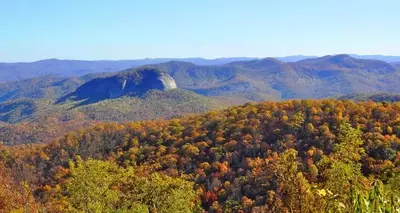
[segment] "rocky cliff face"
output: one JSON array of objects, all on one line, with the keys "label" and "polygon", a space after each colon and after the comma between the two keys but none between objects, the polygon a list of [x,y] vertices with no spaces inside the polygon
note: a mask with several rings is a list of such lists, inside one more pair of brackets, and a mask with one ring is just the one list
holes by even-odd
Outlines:
[{"label": "rocky cliff face", "polygon": [[175,81],[172,77],[165,73],[153,68],[144,68],[137,70],[123,72],[117,75],[104,78],[97,78],[90,81],[77,88],[76,91],[59,100],[60,103],[67,99],[71,99],[76,101],[81,100],[85,100],[89,102],[95,102],[100,100],[116,98],[127,95],[130,96],[140,96],[151,90],[161,90],[165,91],[177,88]]},{"label": "rocky cliff face", "polygon": [[159,79],[162,83],[164,88],[163,90],[168,90],[177,88],[177,86],[175,81],[170,75],[163,73],[162,74],[159,78]]}]

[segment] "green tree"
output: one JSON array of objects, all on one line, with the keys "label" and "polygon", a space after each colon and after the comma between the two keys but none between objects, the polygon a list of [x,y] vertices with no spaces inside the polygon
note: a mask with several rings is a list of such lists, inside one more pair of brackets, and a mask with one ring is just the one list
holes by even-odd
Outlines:
[{"label": "green tree", "polygon": [[70,174],[71,176],[65,186],[67,198],[70,205],[67,211],[74,212],[110,212],[114,210],[114,206],[118,203],[120,193],[116,187],[117,182],[123,181],[124,177],[131,175],[132,171],[119,168],[117,165],[109,161],[92,160],[82,161],[78,158],[77,162],[70,161],[69,165],[70,169]]},{"label": "green tree", "polygon": [[282,194],[282,200],[291,213],[295,211],[303,212],[307,210],[306,209],[310,210],[311,207],[310,202],[312,200],[312,196],[310,192],[311,187],[308,181],[299,170],[298,167],[299,163],[297,159],[297,151],[293,149],[289,149],[284,152],[280,157],[278,161],[276,169],[277,173],[277,178],[278,184],[281,188],[280,190]]},{"label": "green tree", "polygon": [[329,200],[336,200],[336,205],[329,206],[330,202],[328,201],[326,205],[328,209],[334,209],[334,211],[338,211],[343,208],[350,209],[352,205],[353,201],[352,193],[359,190],[363,191],[364,187],[363,183],[365,179],[361,172],[361,164],[359,162],[365,150],[360,146],[364,143],[361,138],[361,131],[350,126],[350,124],[345,123],[340,126],[339,130],[338,143],[334,145],[333,153],[328,157],[324,157],[319,165],[328,169],[323,172],[326,180],[323,185],[324,191],[325,189],[332,195]]},{"label": "green tree", "polygon": [[134,203],[138,202],[146,206],[151,212],[166,213],[172,212],[181,213],[185,213],[194,212],[196,205],[196,194],[193,188],[193,183],[179,178],[172,177],[158,173],[153,173],[148,176],[134,176],[130,178],[122,185],[121,189],[123,192],[123,198],[125,203],[134,201]]},{"label": "green tree", "polygon": [[79,157],[76,162],[70,161],[70,177],[65,185],[64,192],[69,203],[68,212],[121,212],[156,212],[160,213],[167,212],[176,212],[180,213],[193,212],[196,208],[196,194],[193,188],[193,183],[180,178],[172,177],[158,173],[145,174],[139,169],[128,168],[126,169],[119,167],[114,163],[109,161],[91,160],[81,161]]}]

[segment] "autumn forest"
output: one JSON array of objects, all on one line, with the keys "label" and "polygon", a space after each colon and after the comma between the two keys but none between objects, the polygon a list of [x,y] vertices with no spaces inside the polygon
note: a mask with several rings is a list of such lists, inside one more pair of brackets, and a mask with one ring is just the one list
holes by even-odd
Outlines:
[{"label": "autumn forest", "polygon": [[219,111],[212,111],[202,114],[167,120],[159,120],[118,123],[99,123],[92,127],[71,132],[47,144],[32,144],[0,147],[0,212],[216,212],[398,212],[400,208],[400,103],[364,101],[360,102],[345,100],[290,100],[279,102],[249,103]]}]

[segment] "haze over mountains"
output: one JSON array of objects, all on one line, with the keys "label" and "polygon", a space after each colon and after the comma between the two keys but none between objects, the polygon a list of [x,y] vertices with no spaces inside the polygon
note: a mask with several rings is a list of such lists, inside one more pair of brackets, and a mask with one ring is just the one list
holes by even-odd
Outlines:
[{"label": "haze over mountains", "polygon": [[[46,75],[56,75],[62,77],[75,76],[79,76],[91,73],[108,72],[114,72],[130,68],[151,64],[163,63],[171,61],[176,61],[189,62],[198,65],[207,65],[211,66],[216,65],[221,65],[237,61],[248,61],[262,58],[246,57],[236,57],[234,58],[219,58],[215,59],[193,58],[162,58],[148,59],[126,60],[116,60],[118,61],[108,60],[89,61],[81,60],[68,60],[48,59],[32,62],[0,63],[0,82],[3,82],[19,80]],[[367,55],[359,55],[351,54],[352,57],[363,59],[375,59],[385,61],[389,63],[400,62],[400,56]],[[284,62],[294,62],[311,58],[317,58],[317,56],[313,56],[295,55],[296,56],[278,57],[274,57]]]}]

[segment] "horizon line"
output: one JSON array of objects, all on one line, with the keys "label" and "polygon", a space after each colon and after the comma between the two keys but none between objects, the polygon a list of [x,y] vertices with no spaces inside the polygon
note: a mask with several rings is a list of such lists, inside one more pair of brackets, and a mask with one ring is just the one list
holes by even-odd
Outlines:
[{"label": "horizon line", "polygon": [[1,61],[0,63],[33,63],[37,62],[53,60],[64,61],[85,61],[89,62],[108,61],[128,61],[151,60],[171,60],[178,59],[176,60],[193,59],[197,59],[211,61],[211,60],[232,59],[241,59],[239,58],[255,59],[274,58],[276,59],[294,57],[311,57],[316,58],[328,56],[343,55],[355,56],[368,57],[400,57],[400,55],[396,55],[374,54],[365,54],[345,53],[341,53],[337,54],[315,55],[305,55],[301,54],[282,56],[268,56],[264,57],[256,56],[258,57],[246,56],[219,57],[211,58],[197,56],[199,57],[146,57],[142,58],[120,59],[95,59],[91,60],[83,59],[79,59],[57,58],[45,58],[37,60],[25,61]]}]

